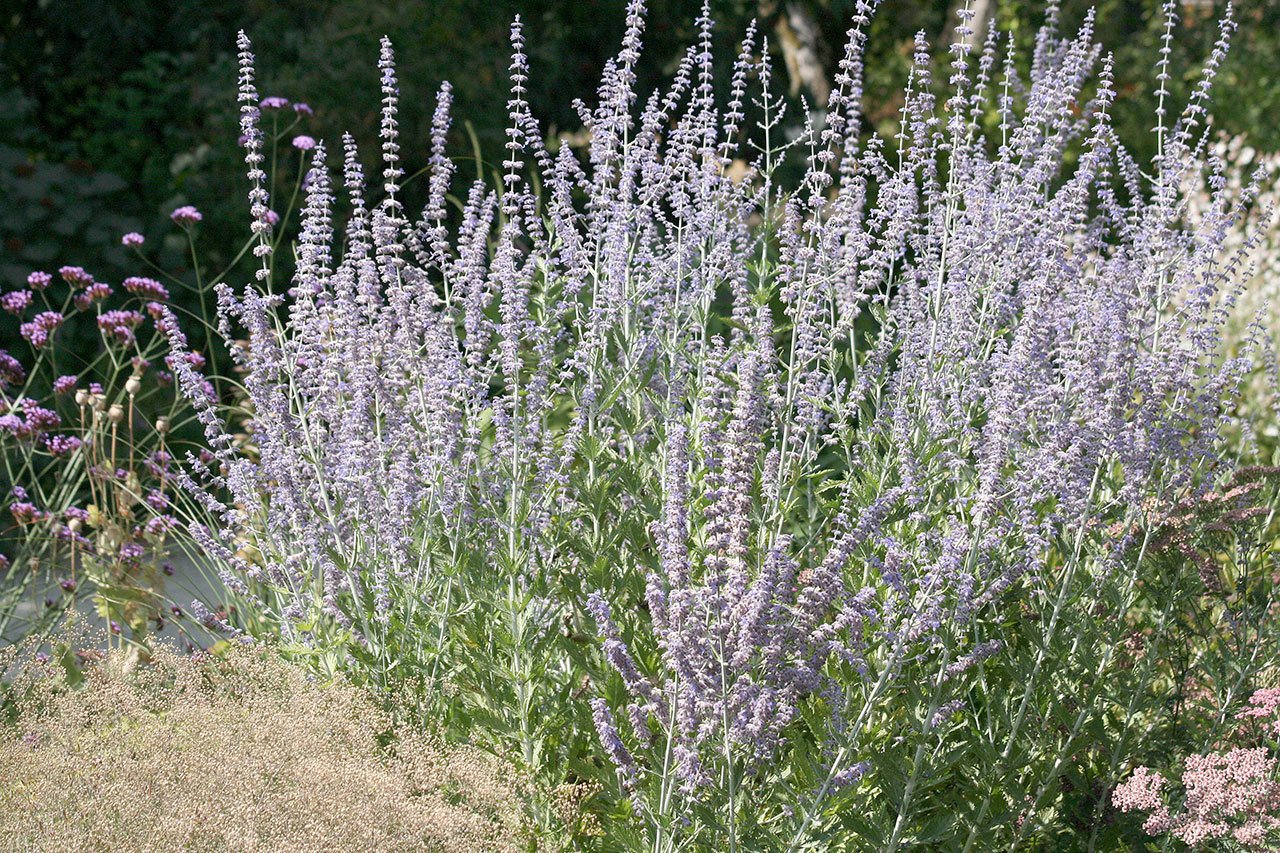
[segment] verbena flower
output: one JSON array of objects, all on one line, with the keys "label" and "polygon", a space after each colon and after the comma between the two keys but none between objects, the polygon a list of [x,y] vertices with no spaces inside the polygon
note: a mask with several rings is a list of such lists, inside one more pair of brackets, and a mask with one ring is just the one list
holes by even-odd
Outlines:
[{"label": "verbena flower", "polygon": [[21,324],[20,331],[21,336],[37,349],[44,347],[48,342],[52,333],[58,329],[64,321],[63,315],[53,311],[40,312],[31,322]]},{"label": "verbena flower", "polygon": [[169,298],[169,293],[166,287],[157,281],[148,277],[134,276],[125,279],[122,284],[125,290],[144,299],[165,301]]},{"label": "verbena flower", "polygon": [[185,205],[177,208],[171,212],[170,217],[177,225],[184,227],[189,227],[202,221],[203,216],[199,210],[193,206]]},{"label": "verbena flower", "polygon": [[0,307],[7,312],[16,316],[22,314],[32,303],[33,295],[30,290],[20,290],[7,293],[0,297]]},{"label": "verbena flower", "polygon": [[97,324],[100,330],[118,344],[128,344],[134,340],[136,330],[142,323],[144,319],[143,315],[136,311],[128,310],[113,310],[105,312],[98,317]]}]

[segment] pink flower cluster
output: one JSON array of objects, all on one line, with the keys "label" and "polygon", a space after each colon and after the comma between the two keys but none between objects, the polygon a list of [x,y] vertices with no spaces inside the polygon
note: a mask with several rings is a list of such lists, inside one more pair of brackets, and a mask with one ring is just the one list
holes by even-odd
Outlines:
[{"label": "pink flower cluster", "polygon": [[1250,707],[1238,712],[1237,719],[1254,719],[1261,718],[1269,722],[1269,727],[1276,736],[1280,737],[1280,688],[1266,688],[1255,691],[1249,700]]},{"label": "pink flower cluster", "polygon": [[[1280,784],[1275,779],[1278,762],[1266,747],[1258,746],[1187,757],[1180,781],[1184,793],[1181,812],[1173,813],[1164,799],[1167,778],[1145,767],[1138,767],[1131,777],[1114,790],[1112,804],[1121,812],[1143,812],[1148,815],[1142,827],[1151,835],[1169,834],[1194,848],[1214,840],[1229,839],[1249,850],[1274,850],[1280,831]],[[1265,718],[1274,726],[1280,725],[1280,688],[1257,690],[1250,699],[1250,707],[1237,714],[1237,718]]]}]

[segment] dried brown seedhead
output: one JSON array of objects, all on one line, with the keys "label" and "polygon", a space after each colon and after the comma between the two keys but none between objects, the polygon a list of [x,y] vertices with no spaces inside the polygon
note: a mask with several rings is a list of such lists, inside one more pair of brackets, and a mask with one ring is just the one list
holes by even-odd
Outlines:
[{"label": "dried brown seedhead", "polygon": [[428,850],[461,851],[516,849],[520,823],[517,793],[492,757],[425,736],[403,736],[385,748],[378,737],[390,729],[390,720],[364,692],[345,684],[321,685],[264,650],[234,649],[225,656],[182,657],[161,649],[146,666],[117,651],[86,669],[80,689],[72,689],[59,666],[31,663],[21,673],[17,725],[0,729],[0,836],[6,849],[71,851],[101,849],[106,838],[118,850]]}]

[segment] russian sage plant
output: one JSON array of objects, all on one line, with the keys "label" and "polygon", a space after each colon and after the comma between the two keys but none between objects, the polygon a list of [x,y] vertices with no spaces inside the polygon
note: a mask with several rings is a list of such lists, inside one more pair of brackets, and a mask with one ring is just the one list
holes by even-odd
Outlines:
[{"label": "russian sage plant", "polygon": [[[862,58],[875,2],[859,1],[828,104],[792,117],[772,86],[767,47],[749,30],[732,67],[727,102],[717,101],[710,16],[663,90],[637,92],[645,3],[631,0],[621,51],[605,70],[596,105],[576,104],[588,141],[582,150],[545,138],[527,103],[523,26],[513,24],[507,151],[496,181],[461,185],[447,151],[451,89],[438,92],[420,216],[406,209],[393,48],[382,43],[381,166],[371,189],[354,139],[311,147],[292,287],[267,288],[276,249],[249,39],[240,38],[242,128],[261,281],[217,294],[224,333],[248,332],[238,356],[252,421],[252,452],[237,449],[224,413],[180,359],[177,375],[195,404],[219,463],[187,479],[209,513],[191,532],[249,606],[242,627],[280,634],[288,647],[414,701],[456,733],[511,756],[547,793],[532,815],[547,837],[579,831],[554,808],[555,791],[593,781],[610,844],[670,849],[894,849],[915,843],[981,850],[1055,838],[1082,812],[1099,827],[1107,790],[1127,772],[1127,744],[1160,721],[1161,656],[1137,667],[1118,650],[1136,629],[1155,644],[1214,587],[1194,551],[1201,526],[1246,524],[1271,472],[1227,498],[1211,490],[1231,476],[1218,442],[1251,347],[1223,353],[1218,332],[1239,294],[1253,235],[1226,249],[1255,191],[1227,192],[1204,145],[1210,83],[1228,48],[1230,17],[1188,103],[1174,110],[1160,59],[1156,160],[1137,164],[1113,132],[1111,60],[1094,41],[1091,14],[1074,34],[1060,32],[1054,5],[1026,61],[996,27],[973,39],[963,9],[944,82],[920,36],[894,138],[867,133],[862,120]],[[1183,183],[1207,169],[1211,197],[1193,228],[1185,225]]]}]

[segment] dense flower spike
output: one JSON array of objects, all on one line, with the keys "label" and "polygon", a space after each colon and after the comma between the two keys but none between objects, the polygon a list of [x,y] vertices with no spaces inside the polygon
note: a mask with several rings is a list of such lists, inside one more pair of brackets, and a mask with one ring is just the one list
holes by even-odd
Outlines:
[{"label": "dense flower spike", "polygon": [[269,194],[266,188],[267,176],[263,169],[264,155],[262,150],[264,134],[259,126],[260,109],[281,109],[288,105],[287,98],[269,97],[259,102],[255,84],[254,59],[248,37],[242,30],[237,37],[239,72],[240,129],[250,184],[249,199],[253,233],[259,238],[253,250],[256,257],[262,258],[262,266],[258,274],[260,279],[266,278],[267,256],[271,253],[269,211]]}]

